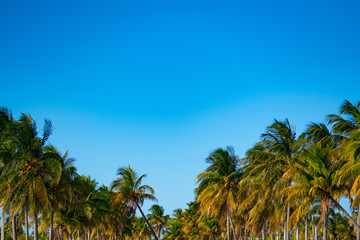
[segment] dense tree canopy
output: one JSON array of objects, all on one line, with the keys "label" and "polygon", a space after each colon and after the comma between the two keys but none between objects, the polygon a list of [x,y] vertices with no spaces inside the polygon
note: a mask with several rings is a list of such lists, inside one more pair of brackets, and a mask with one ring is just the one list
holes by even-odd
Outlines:
[{"label": "dense tree canopy", "polygon": [[[38,131],[37,124],[29,114],[23,114],[16,120],[9,109],[0,107],[0,182],[1,222],[1,239],[48,239],[52,240],[73,239],[144,239],[200,239],[204,240],[223,239],[232,240],[253,238],[290,239],[360,239],[360,101],[356,106],[345,100],[338,114],[327,115],[328,123],[311,123],[303,133],[297,134],[289,120],[276,120],[266,128],[259,142],[246,152],[245,157],[241,159],[235,152],[234,147],[219,148],[212,151],[206,159],[208,167],[196,177],[195,200],[185,209],[176,209],[171,217],[166,215],[163,207],[156,204],[150,207],[148,216],[144,214],[142,207],[145,200],[156,200],[154,188],[142,183],[147,174],[139,175],[131,166],[118,168],[117,176],[109,187],[100,184],[89,176],[79,175],[75,166],[75,159],[70,157],[68,153],[62,154],[56,147],[49,144],[49,139],[53,131],[52,122],[45,120],[42,132]],[[350,200],[352,212],[347,212],[340,202],[341,197]],[[137,209],[142,217],[136,215]]]}]

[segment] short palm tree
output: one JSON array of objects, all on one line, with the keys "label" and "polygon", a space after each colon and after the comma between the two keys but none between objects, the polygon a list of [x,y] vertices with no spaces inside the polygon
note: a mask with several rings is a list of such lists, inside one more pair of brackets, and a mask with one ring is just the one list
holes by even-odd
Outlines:
[{"label": "short palm tree", "polygon": [[139,177],[135,171],[129,166],[126,168],[119,168],[117,172],[118,177],[111,183],[111,188],[114,192],[115,196],[114,200],[115,204],[120,203],[125,203],[126,206],[130,211],[133,215],[138,208],[140,212],[146,222],[152,233],[155,239],[157,240],[158,238],[150,223],[148,221],[146,217],[141,208],[145,199],[156,200],[154,196],[154,189],[147,185],[141,185],[142,181],[146,174],[144,174]]},{"label": "short palm tree", "polygon": [[74,166],[75,159],[68,157],[68,151],[63,156],[54,146],[50,145],[43,148],[46,158],[51,158],[59,162],[61,169],[59,173],[57,178],[53,178],[47,182],[47,187],[49,195],[50,205],[50,219],[49,240],[53,240],[53,220],[54,214],[56,211],[59,215],[61,211],[66,211],[67,203],[71,201],[72,195],[73,197],[71,183],[76,176],[77,176],[76,169]]},{"label": "short palm tree", "polygon": [[149,210],[150,212],[150,214],[148,214],[148,219],[149,221],[156,230],[157,235],[160,240],[160,235],[162,230],[166,225],[167,222],[169,218],[169,215],[165,215],[164,213],[164,209],[162,206],[155,204],[151,206]]}]

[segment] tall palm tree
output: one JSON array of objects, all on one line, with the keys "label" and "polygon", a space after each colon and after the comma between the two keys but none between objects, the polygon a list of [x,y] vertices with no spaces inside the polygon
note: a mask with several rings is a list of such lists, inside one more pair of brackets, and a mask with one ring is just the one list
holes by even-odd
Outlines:
[{"label": "tall palm tree", "polygon": [[[38,134],[36,122],[32,119],[30,115],[22,114],[15,129],[19,132],[16,137],[18,147],[19,156],[17,165],[11,173],[14,177],[20,176],[20,181],[17,183],[13,192],[13,201],[25,199],[29,199],[29,209],[34,221],[34,239],[38,240],[38,216],[41,212],[45,212],[49,207],[50,202],[46,184],[47,181],[58,178],[61,166],[60,166],[59,162],[52,158],[48,158],[44,153],[43,148],[52,132],[52,125],[50,121],[45,120],[42,137],[39,137]],[[25,210],[27,210],[27,204],[25,204]]]},{"label": "tall palm tree", "polygon": [[158,238],[156,234],[141,208],[145,199],[156,200],[154,196],[154,189],[147,185],[141,185],[142,181],[146,174],[144,174],[139,177],[135,171],[129,166],[126,168],[119,168],[117,172],[118,177],[112,182],[111,187],[115,194],[114,203],[125,203],[126,206],[130,211],[133,215],[138,208],[142,216],[146,222],[152,233],[155,239],[157,240]]},{"label": "tall palm tree", "polygon": [[196,181],[199,185],[195,191],[197,195],[197,200],[200,204],[200,208],[203,214],[213,214],[217,218],[222,218],[226,217],[227,227],[227,239],[230,240],[230,225],[232,225],[233,233],[235,239],[235,230],[231,215],[232,211],[234,211],[237,203],[236,196],[238,189],[237,185],[241,178],[242,174],[239,168],[239,158],[232,147],[228,147],[225,149],[220,148],[211,153],[206,160],[210,165],[207,169],[196,177]]},{"label": "tall palm tree", "polygon": [[[277,162],[279,168],[283,174],[279,181],[280,181],[277,185],[282,187],[291,185],[292,180],[290,175],[286,173],[291,169],[300,153],[302,146],[302,142],[296,138],[296,134],[295,130],[291,125],[288,119],[286,119],[283,121],[279,121],[275,119],[274,123],[267,127],[266,132],[260,136],[262,136],[262,143],[269,152],[276,154]],[[289,240],[289,229],[290,206],[291,205],[287,204],[285,212],[286,212],[286,222],[284,225],[284,240]]]}]

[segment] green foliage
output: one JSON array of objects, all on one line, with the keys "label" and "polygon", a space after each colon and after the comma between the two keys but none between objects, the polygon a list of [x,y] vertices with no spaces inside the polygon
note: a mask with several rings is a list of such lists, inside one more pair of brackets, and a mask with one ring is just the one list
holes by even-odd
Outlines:
[{"label": "green foliage", "polygon": [[[66,151],[63,155],[53,146],[46,144],[53,131],[51,121],[45,120],[43,131],[38,131],[36,123],[29,114],[22,114],[18,120],[14,119],[9,109],[0,107],[0,198],[1,206],[5,212],[4,225],[5,239],[13,239],[12,218],[16,217],[16,227],[17,239],[26,239],[26,222],[36,227],[29,239],[50,239],[50,229],[52,239],[80,238],[93,239],[174,239],[201,239],[205,240],[222,239],[243,239],[247,237],[273,236],[277,232],[289,239],[295,239],[297,228],[300,232],[300,239],[305,239],[305,232],[307,228],[309,238],[313,238],[316,230],[318,238],[322,235],[324,239],[360,239],[358,212],[360,207],[360,101],[356,106],[345,100],[338,114],[329,114],[328,125],[321,123],[311,123],[298,139],[294,128],[287,119],[283,121],[275,120],[261,136],[261,140],[246,152],[246,157],[240,160],[232,147],[215,149],[206,159],[208,167],[196,177],[197,187],[195,191],[196,201],[189,203],[187,208],[175,210],[172,217],[166,215],[163,207],[156,204],[150,207],[147,218],[143,213],[141,208],[145,200],[156,200],[153,187],[142,184],[145,174],[139,175],[129,166],[118,169],[117,175],[110,187],[100,185],[89,176],[79,176],[74,165],[75,161]],[[339,198],[347,198],[351,201],[352,214],[347,213],[339,203]],[[135,213],[139,209],[144,218],[138,218]],[[34,225],[36,219],[39,223],[38,227]]]}]

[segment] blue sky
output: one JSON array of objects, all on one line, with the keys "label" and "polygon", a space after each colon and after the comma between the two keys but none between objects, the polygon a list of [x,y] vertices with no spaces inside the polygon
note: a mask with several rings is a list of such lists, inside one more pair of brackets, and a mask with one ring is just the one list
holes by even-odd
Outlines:
[{"label": "blue sky", "polygon": [[205,158],[214,148],[232,145],[240,156],[259,139],[260,135],[275,118],[282,120],[287,117],[300,133],[310,121],[324,121],[326,114],[337,112],[341,103],[346,99],[354,103],[360,101],[359,89],[360,85],[360,3],[356,1],[189,1],[118,1],[3,1],[0,5],[0,76],[1,85],[0,105],[9,107],[17,116],[21,112],[30,113],[40,124],[44,118],[52,119],[55,130],[49,141],[63,151],[69,150],[72,157],[76,158],[79,172],[90,175],[106,186],[115,178],[116,169],[129,164],[139,172],[148,174],[144,181],[155,188],[159,202],[169,214],[176,208],[183,208],[194,198],[195,176],[206,168]]}]

